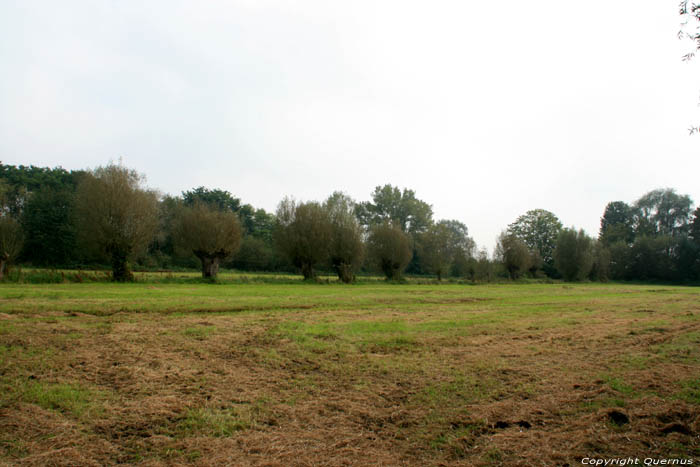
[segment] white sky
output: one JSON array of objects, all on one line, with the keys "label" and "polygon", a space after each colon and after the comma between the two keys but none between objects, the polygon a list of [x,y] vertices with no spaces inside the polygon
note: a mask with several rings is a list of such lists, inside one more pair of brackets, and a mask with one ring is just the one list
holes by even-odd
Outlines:
[{"label": "white sky", "polygon": [[122,157],[126,165],[146,174],[150,186],[172,195],[200,185],[227,190],[254,206],[272,210],[284,195],[320,200],[339,189],[359,200],[368,200],[373,187],[387,183],[414,189],[418,197],[433,205],[436,217],[462,220],[479,245],[491,248],[498,233],[528,209],[543,208],[556,213],[564,224],[583,228],[595,236],[605,204],[616,199],[631,202],[653,188],[672,187],[700,202],[700,136],[688,137],[688,126],[700,123],[698,61],[683,63],[680,58],[693,44],[678,40],[677,1],[612,2],[608,0],[527,2],[263,0],[230,1],[0,0],[0,161],[10,164],[91,168]]}]

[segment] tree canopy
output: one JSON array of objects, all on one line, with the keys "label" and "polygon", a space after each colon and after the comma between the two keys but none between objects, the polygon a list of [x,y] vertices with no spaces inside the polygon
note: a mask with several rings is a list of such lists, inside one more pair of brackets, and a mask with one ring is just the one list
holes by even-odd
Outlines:
[{"label": "tree canopy", "polygon": [[537,209],[528,211],[523,215],[519,216],[516,221],[508,226],[507,232],[517,237],[523,241],[531,251],[537,252],[544,263],[549,266],[553,265],[553,253],[558,235],[562,225],[557,216],[550,212],[542,209]]},{"label": "tree canopy", "polygon": [[144,187],[144,178],[136,172],[119,165],[110,164],[106,166],[97,168],[82,178],[77,190],[76,209],[78,240],[84,248],[108,255],[111,260],[114,281],[127,281],[133,278],[128,261],[137,253],[145,250],[154,237],[158,226],[157,213],[157,198],[156,193]]},{"label": "tree canopy", "polygon": [[315,278],[318,266],[327,261],[332,239],[332,229],[328,213],[318,202],[299,203],[289,198],[285,198],[279,205],[277,211],[277,224],[275,230],[275,239],[278,247],[295,267],[299,268],[306,280]]},{"label": "tree canopy", "polygon": [[329,248],[329,255],[330,263],[341,281],[348,283],[354,280],[355,273],[361,265],[364,257],[364,245],[362,239],[362,229],[354,214],[355,202],[342,192],[335,192],[323,203],[329,219],[331,230],[331,242]]},{"label": "tree canopy", "polygon": [[402,274],[412,257],[412,252],[410,246],[410,240],[406,233],[403,232],[400,227],[385,221],[384,223],[375,225],[371,227],[368,239],[368,248],[370,257],[377,268],[385,275],[388,280],[401,280]]},{"label": "tree canopy", "polygon": [[673,189],[665,188],[650,191],[637,200],[634,205],[637,211],[637,228],[642,234],[653,235],[664,235],[677,236],[687,232],[692,205],[692,201],[688,195],[679,195]]},{"label": "tree canopy", "polygon": [[361,202],[356,207],[356,214],[361,223],[367,227],[388,222],[392,222],[404,232],[413,234],[426,231],[432,223],[432,206],[416,197],[414,191],[406,188],[402,191],[397,187],[388,184],[383,186],[377,186],[372,194],[372,202]]},{"label": "tree canopy", "polygon": [[215,279],[217,275],[221,262],[231,257],[240,247],[242,232],[238,216],[230,210],[218,209],[215,204],[206,204],[202,202],[197,202],[190,206],[186,206],[180,213],[175,235],[176,243],[182,248],[192,252],[201,262],[203,278]]}]

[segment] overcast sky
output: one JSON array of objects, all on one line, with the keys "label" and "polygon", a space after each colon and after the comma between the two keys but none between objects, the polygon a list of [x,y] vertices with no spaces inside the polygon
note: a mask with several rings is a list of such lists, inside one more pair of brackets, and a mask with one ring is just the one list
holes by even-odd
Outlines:
[{"label": "overcast sky", "polygon": [[499,232],[530,208],[552,210],[566,226],[582,227],[595,236],[605,204],[616,199],[631,202],[653,188],[672,187],[700,202],[700,136],[688,136],[688,126],[700,123],[698,61],[683,63],[680,57],[693,46],[676,38],[680,23],[676,1],[613,2],[609,0],[524,2],[267,0],[215,1],[0,0],[0,160],[7,164],[93,168],[119,158],[147,176],[148,185],[171,195],[201,185],[228,190],[248,203],[271,211],[285,194],[304,200],[321,200],[337,189],[366,201],[375,186],[387,183],[414,189],[418,197],[433,205],[436,217],[462,220],[479,245],[491,248]]}]

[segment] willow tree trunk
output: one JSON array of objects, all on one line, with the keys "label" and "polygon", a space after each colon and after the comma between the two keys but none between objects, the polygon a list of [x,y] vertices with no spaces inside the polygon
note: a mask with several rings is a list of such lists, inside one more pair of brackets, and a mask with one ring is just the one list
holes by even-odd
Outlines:
[{"label": "willow tree trunk", "polygon": [[315,272],[311,263],[303,263],[301,267],[301,271],[304,278],[304,280],[310,280],[315,278]]},{"label": "willow tree trunk", "polygon": [[401,279],[401,272],[399,266],[390,260],[385,259],[381,261],[381,268],[385,275],[387,280],[395,280],[397,281]]},{"label": "willow tree trunk", "polygon": [[345,263],[341,263],[336,266],[337,273],[340,280],[345,283],[351,283],[354,279],[354,275],[352,266]]},{"label": "willow tree trunk", "polygon": [[200,260],[202,264],[202,277],[206,279],[215,279],[218,273],[220,264],[221,258],[217,256],[200,256]]},{"label": "willow tree trunk", "polygon": [[122,250],[113,250],[111,254],[112,266],[112,275],[113,281],[120,282],[128,282],[133,281],[134,277],[127,259],[129,253]]},{"label": "willow tree trunk", "polygon": [[0,258],[0,281],[3,280],[7,263],[7,260],[4,258]]}]

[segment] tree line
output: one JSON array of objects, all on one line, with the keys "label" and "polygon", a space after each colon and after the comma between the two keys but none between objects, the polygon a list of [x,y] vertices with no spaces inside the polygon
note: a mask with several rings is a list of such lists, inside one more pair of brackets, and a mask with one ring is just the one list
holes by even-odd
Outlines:
[{"label": "tree line", "polygon": [[598,237],[594,239],[581,230],[563,227],[556,215],[543,209],[531,210],[516,219],[500,235],[493,255],[477,247],[464,224],[457,220],[433,220],[433,206],[417,198],[413,190],[386,185],[376,187],[369,201],[357,202],[339,191],[322,201],[301,202],[289,197],[282,200],[274,214],[244,203],[226,190],[196,187],[177,196],[163,195],[146,187],[143,176],[119,163],[81,171],[0,164],[0,278],[13,262],[48,267],[85,267],[110,264],[114,281],[132,281],[132,268],[163,269],[199,267],[204,278],[215,278],[221,266],[252,271],[295,271],[312,281],[321,272],[334,272],[342,282],[352,282],[359,271],[378,271],[391,280],[400,280],[404,274],[430,275],[439,279],[454,277],[475,281],[489,281],[501,278],[542,277],[569,280],[647,280],[689,282],[700,280],[700,209],[692,210],[692,199],[671,189],[652,190],[630,205],[621,201],[610,202],[605,208]]}]

